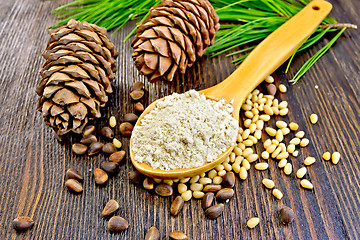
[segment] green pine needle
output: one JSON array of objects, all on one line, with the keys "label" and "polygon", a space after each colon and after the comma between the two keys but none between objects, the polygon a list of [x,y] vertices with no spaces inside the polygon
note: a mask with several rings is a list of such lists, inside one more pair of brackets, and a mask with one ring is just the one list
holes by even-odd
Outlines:
[{"label": "green pine needle", "polygon": [[[222,23],[221,28],[216,34],[215,43],[207,49],[206,54],[211,54],[214,56],[224,53],[228,56],[239,55],[232,63],[239,64],[245,59],[249,53],[256,45],[298,12],[312,0],[234,0],[210,0]],[[76,0],[73,2],[62,6],[52,11],[53,14],[57,16],[61,20],[49,28],[55,28],[65,24],[72,18],[81,21],[85,21],[96,24],[109,30],[115,29],[113,34],[131,20],[138,20],[138,25],[149,16],[149,9],[154,6],[160,4],[160,0],[133,0],[129,1],[119,0]],[[305,73],[331,46],[346,28],[343,28],[325,47],[318,52],[305,63],[293,78],[292,82],[296,83]],[[297,52],[307,49],[317,43],[327,32],[339,31],[339,29],[329,28],[324,29],[319,27],[296,52],[289,61],[287,70]],[[329,25],[336,24],[335,20],[328,16],[322,23],[324,26]],[[136,31],[135,27],[125,38],[126,42]]]},{"label": "green pine needle", "polygon": [[299,70],[295,75],[292,80],[289,81],[293,84],[296,84],[303,75],[310,69],[312,65],[324,55],[330,48],[341,35],[346,29],[347,28],[343,28],[336,34],[334,38],[327,43],[324,47],[317,52],[308,60],[306,62]]}]

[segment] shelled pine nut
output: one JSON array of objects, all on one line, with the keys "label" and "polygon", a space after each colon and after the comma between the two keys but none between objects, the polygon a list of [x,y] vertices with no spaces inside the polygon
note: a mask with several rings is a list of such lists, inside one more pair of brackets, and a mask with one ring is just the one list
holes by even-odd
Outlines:
[{"label": "shelled pine nut", "polygon": [[304,164],[307,166],[312,165],[314,162],[315,164],[316,159],[313,157],[308,157],[304,160]]},{"label": "shelled pine nut", "polygon": [[274,181],[273,181],[269,179],[264,178],[262,181],[262,183],[266,188],[270,189],[274,188],[274,185],[275,187]]},{"label": "shelled pine nut", "polygon": [[322,156],[323,159],[327,161],[330,160],[331,156],[330,152],[325,152]]},{"label": "shelled pine nut", "polygon": [[300,138],[300,139],[304,137],[305,136],[305,132],[303,131],[299,131],[295,133],[295,137]]},{"label": "shelled pine nut", "polygon": [[293,122],[290,122],[289,124],[289,128],[293,131],[299,130],[298,129],[299,127],[297,123]]},{"label": "shelled pine nut", "polygon": [[255,169],[260,171],[268,169],[268,163],[264,162],[259,163],[255,164]]},{"label": "shelled pine nut", "polygon": [[277,199],[281,200],[283,196],[282,192],[278,189],[273,189],[272,193],[274,197],[275,196]]},{"label": "shelled pine nut", "polygon": [[311,182],[306,179],[304,179],[300,181],[300,184],[303,188],[308,189],[313,189],[313,186]]},{"label": "shelled pine nut", "polygon": [[281,159],[278,164],[279,169],[280,168],[284,168],[287,163],[287,159]]},{"label": "shelled pine nut", "polygon": [[299,169],[296,173],[296,177],[300,179],[304,177],[307,171],[306,167],[303,167]]},{"label": "shelled pine nut", "polygon": [[290,175],[292,172],[292,164],[290,163],[286,163],[285,167],[284,168],[284,172],[286,175]]},{"label": "shelled pine nut", "polygon": [[340,157],[340,153],[338,152],[334,152],[331,157],[332,163],[336,165],[339,161],[341,156]]}]

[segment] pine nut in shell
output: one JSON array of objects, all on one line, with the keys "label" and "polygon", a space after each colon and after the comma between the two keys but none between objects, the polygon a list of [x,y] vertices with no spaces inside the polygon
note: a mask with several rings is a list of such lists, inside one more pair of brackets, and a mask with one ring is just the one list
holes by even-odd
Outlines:
[{"label": "pine nut in shell", "polygon": [[331,159],[332,163],[336,165],[336,163],[337,165],[339,161],[341,157],[341,156],[339,152],[334,152],[331,157]]},{"label": "pine nut in shell", "polygon": [[254,166],[256,170],[262,171],[268,169],[268,163],[264,162],[259,163],[255,164],[255,166]]},{"label": "pine nut in shell", "polygon": [[210,207],[212,204],[215,197],[214,193],[213,192],[209,192],[207,193],[206,193],[204,197],[202,199],[202,204],[201,202],[202,207],[204,210]]},{"label": "pine nut in shell", "polygon": [[112,199],[108,201],[105,206],[102,212],[102,216],[107,217],[111,215],[117,210],[119,209],[119,204],[116,200]]},{"label": "pine nut in shell", "polygon": [[212,219],[214,219],[220,216],[222,213],[224,209],[224,204],[221,203],[210,207],[205,210],[205,214],[207,218]]},{"label": "pine nut in shell", "polygon": [[274,197],[275,196],[277,199],[281,200],[283,196],[282,192],[278,189],[273,189],[272,193]]},{"label": "pine nut in shell", "polygon": [[269,179],[265,178],[262,180],[262,184],[267,188],[270,189],[274,188],[275,184],[273,183],[275,182]]},{"label": "pine nut in shell", "polygon": [[174,216],[178,215],[182,209],[184,204],[184,200],[181,196],[177,196],[172,203],[170,209],[170,213]]},{"label": "pine nut in shell", "polygon": [[232,188],[235,184],[235,174],[232,172],[227,172],[223,178],[223,184],[225,187]]},{"label": "pine nut in shell", "polygon": [[251,218],[247,221],[247,224],[248,228],[252,229],[253,228],[257,226],[259,224],[260,220],[259,218],[255,217]]},{"label": "pine nut in shell", "polygon": [[306,167],[303,167],[299,169],[298,170],[296,173],[296,177],[300,179],[304,177],[307,172],[307,171]]},{"label": "pine nut in shell", "polygon": [[159,240],[160,238],[160,233],[158,229],[156,227],[152,226],[147,232],[145,236],[144,240]]},{"label": "pine nut in shell", "polygon": [[74,192],[79,193],[83,191],[83,187],[81,183],[77,180],[75,179],[69,179],[65,181],[65,185],[69,190]]},{"label": "pine nut in shell", "polygon": [[217,184],[207,184],[209,185],[205,185],[203,189],[203,192],[215,192],[219,191],[222,187],[221,185]]},{"label": "pine nut in shell", "polygon": [[313,184],[309,181],[306,179],[302,179],[300,182],[300,184],[303,188],[308,189],[313,189]]}]

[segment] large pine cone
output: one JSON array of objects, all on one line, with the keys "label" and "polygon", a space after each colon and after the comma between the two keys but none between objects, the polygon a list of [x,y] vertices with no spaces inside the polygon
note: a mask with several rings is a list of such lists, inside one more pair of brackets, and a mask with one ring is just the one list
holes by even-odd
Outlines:
[{"label": "large pine cone", "polygon": [[118,54],[113,44],[108,38],[106,29],[84,22],[83,24],[78,21],[72,19],[65,25],[49,31],[50,39],[46,49],[42,56],[47,60],[40,71],[42,79],[36,89],[36,93],[40,96],[38,110],[42,111],[44,119],[47,125],[52,127],[58,135],[63,135],[69,132],[81,133],[88,120],[100,117],[100,107],[103,107],[108,100],[108,94],[112,93],[111,81],[114,79],[116,70],[115,59]]},{"label": "large pine cone", "polygon": [[163,78],[169,81],[173,80],[174,74],[178,71],[185,73],[187,67],[192,66],[196,59],[201,57],[206,51],[207,47],[213,44],[216,32],[220,27],[218,17],[209,1],[205,0],[163,0],[161,4],[150,9],[150,15],[142,24],[138,26],[136,37],[132,44],[135,51],[133,55],[133,59],[141,74],[148,76],[150,81],[155,81]]}]

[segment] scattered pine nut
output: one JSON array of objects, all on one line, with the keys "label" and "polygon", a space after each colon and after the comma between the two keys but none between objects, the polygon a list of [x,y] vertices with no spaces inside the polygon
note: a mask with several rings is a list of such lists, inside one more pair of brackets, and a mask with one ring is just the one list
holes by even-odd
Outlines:
[{"label": "scattered pine nut", "polygon": [[299,169],[296,173],[296,177],[300,179],[304,177],[307,172],[307,171],[306,167],[303,167]]},{"label": "scattered pine nut", "polygon": [[116,120],[115,116],[111,116],[109,120],[109,124],[111,128],[112,126],[112,128],[116,126]]},{"label": "scattered pine nut", "polygon": [[283,108],[285,109],[281,109],[279,112],[280,116],[284,116],[287,115],[289,110],[287,109],[289,108]]},{"label": "scattered pine nut", "polygon": [[251,154],[245,158],[247,159],[249,163],[251,163],[257,160],[259,156],[256,154]]},{"label": "scattered pine nut", "polygon": [[245,167],[241,167],[240,170],[240,171],[239,175],[240,179],[245,180],[246,179],[248,175],[247,171]]},{"label": "scattered pine nut", "polygon": [[336,165],[339,161],[341,156],[340,157],[340,153],[338,152],[334,152],[331,157],[332,163]]},{"label": "scattered pine nut", "polygon": [[298,130],[299,127],[297,123],[291,122],[289,124],[290,129],[294,131]]},{"label": "scattered pine nut", "polygon": [[323,159],[327,161],[330,160],[331,156],[330,152],[325,152],[322,156]]},{"label": "scattered pine nut", "polygon": [[282,152],[276,156],[276,159],[285,159],[289,157],[289,153],[287,152]]},{"label": "scattered pine nut", "polygon": [[286,175],[290,175],[292,172],[292,164],[290,163],[286,163],[285,167],[284,168],[284,172]]},{"label": "scattered pine nut", "polygon": [[287,147],[287,152],[292,153],[295,151],[295,145],[293,144],[289,144]]},{"label": "scattered pine nut", "polygon": [[286,127],[284,128],[281,129],[281,130],[284,136],[290,133],[290,129]]},{"label": "scattered pine nut", "polygon": [[283,134],[281,130],[279,130],[276,132],[276,136],[275,137],[277,141],[282,142],[284,138]]},{"label": "scattered pine nut", "polygon": [[308,189],[313,189],[313,186],[311,182],[306,179],[304,179],[300,181],[300,184],[303,188]]},{"label": "scattered pine nut", "polygon": [[189,201],[192,197],[192,191],[190,190],[188,190],[184,192],[181,194],[181,198],[182,197],[184,201]]},{"label": "scattered pine nut", "polygon": [[276,198],[280,200],[281,198],[282,200],[283,195],[281,191],[278,189],[273,189],[272,193]]},{"label": "scattered pine nut", "polygon": [[271,158],[276,158],[277,156],[277,154],[278,156],[281,151],[281,147],[279,147],[281,146],[277,147],[275,151],[271,154]]},{"label": "scattered pine nut", "polygon": [[287,90],[286,86],[282,84],[281,83],[278,87],[280,92],[285,93]]},{"label": "scattered pine nut", "polygon": [[274,137],[277,133],[277,132],[274,128],[268,127],[266,127],[265,130],[269,136],[270,136]]},{"label": "scattered pine nut", "polygon": [[261,157],[264,159],[268,159],[269,157],[269,153],[267,151],[263,151],[261,154]]},{"label": "scattered pine nut", "polygon": [[278,164],[279,169],[280,168],[284,168],[285,167],[287,163],[287,159],[281,159]]},{"label": "scattered pine nut", "polygon": [[306,147],[309,143],[309,139],[305,138],[303,138],[300,143],[301,148],[302,147]]},{"label": "scattered pine nut", "polygon": [[312,165],[314,162],[315,164],[316,159],[313,157],[308,157],[304,160],[304,164],[307,166]]},{"label": "scattered pine nut", "polygon": [[255,169],[260,171],[268,169],[268,163],[264,162],[259,163],[255,164]]},{"label": "scattered pine nut", "polygon": [[260,220],[259,218],[255,217],[252,218],[247,221],[247,224],[248,228],[252,229],[253,228],[257,226],[259,224]]},{"label": "scattered pine nut", "polygon": [[266,82],[269,83],[273,83],[274,82],[274,78],[270,75],[271,76],[267,76],[265,79]]},{"label": "scattered pine nut", "polygon": [[245,167],[246,170],[249,170],[250,168],[250,164],[248,160],[244,159],[242,162],[242,166]]},{"label": "scattered pine nut", "polygon": [[291,154],[295,157],[297,157],[299,153],[299,151],[295,150],[297,151],[295,151]]},{"label": "scattered pine nut", "polygon": [[300,144],[301,140],[299,138],[295,137],[296,138],[291,139],[289,143],[295,145],[296,145]]},{"label": "scattered pine nut", "polygon": [[287,123],[283,121],[280,121],[280,120],[276,122],[276,126],[281,129],[282,128],[283,128],[287,127]]},{"label": "scattered pine nut", "polygon": [[310,121],[312,124],[316,124],[318,120],[318,116],[315,114],[311,114],[310,117]]},{"label": "scattered pine nut", "polygon": [[275,184],[273,183],[275,182],[269,179],[264,178],[262,181],[263,185],[267,188],[270,189],[274,188]]},{"label": "scattered pine nut", "polygon": [[303,131],[299,131],[295,134],[295,138],[296,137],[300,139],[304,137],[305,136],[305,132]]},{"label": "scattered pine nut", "polygon": [[114,138],[113,140],[113,144],[115,148],[121,148],[122,144],[118,139]]},{"label": "scattered pine nut", "polygon": [[278,105],[279,109],[282,109],[287,108],[288,104],[288,102],[286,101],[281,101],[283,102],[279,103],[279,107]]}]

